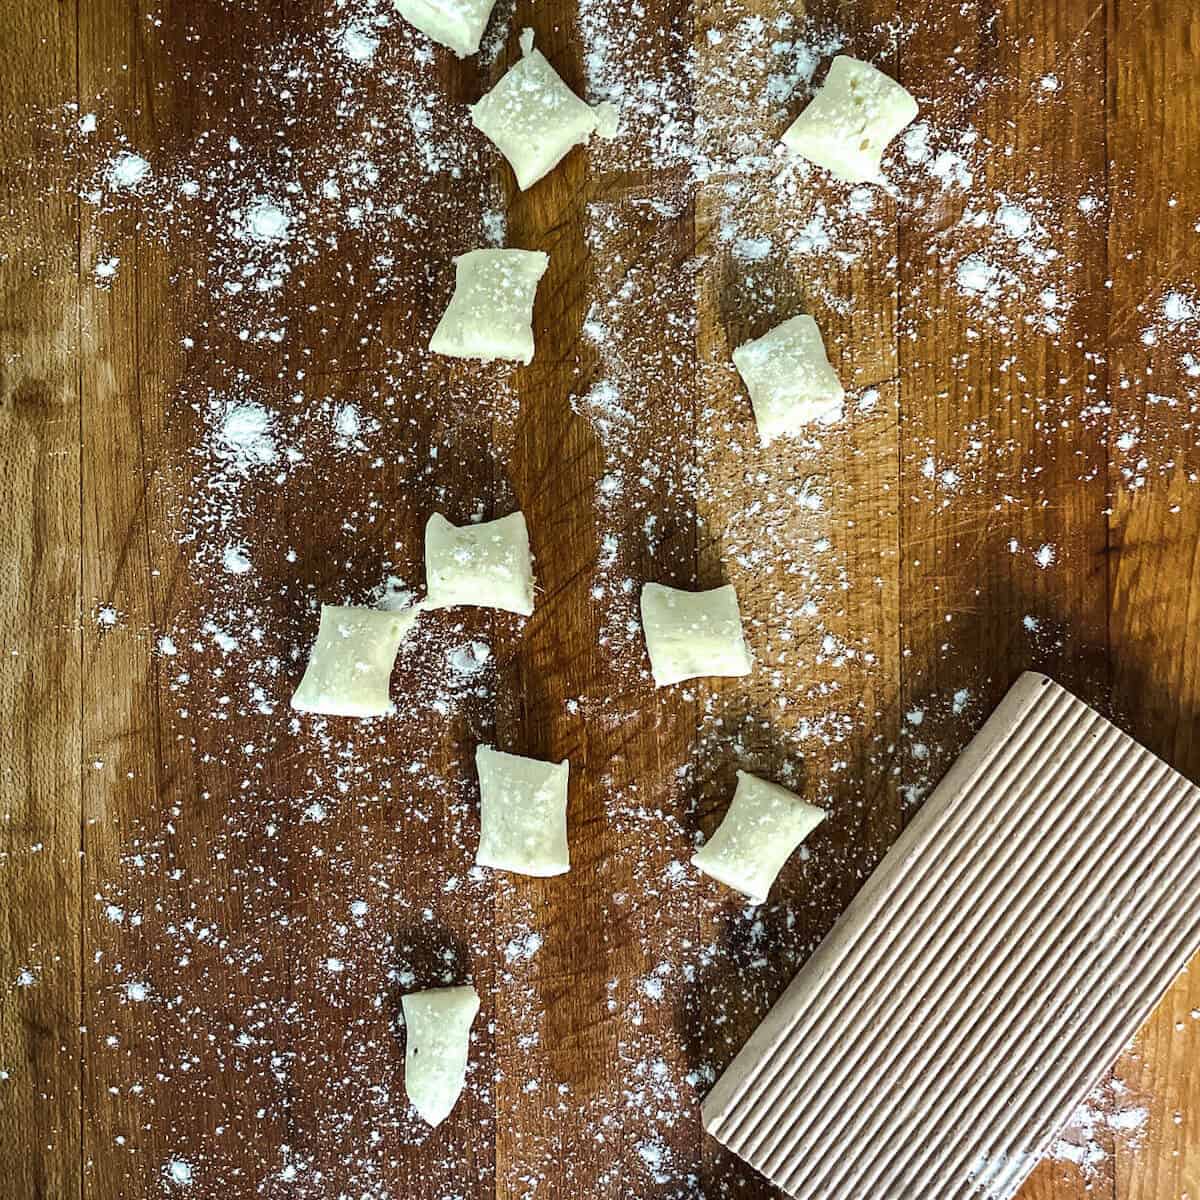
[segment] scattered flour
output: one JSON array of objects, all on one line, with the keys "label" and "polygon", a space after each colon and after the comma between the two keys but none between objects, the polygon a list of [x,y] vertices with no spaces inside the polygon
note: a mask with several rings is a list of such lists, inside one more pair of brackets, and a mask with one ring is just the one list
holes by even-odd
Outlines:
[{"label": "scattered flour", "polygon": [[1127,1152],[1135,1150],[1143,1143],[1149,1120],[1149,1108],[1131,1095],[1130,1089],[1119,1078],[1113,1077],[1102,1083],[1075,1112],[1049,1150],[1048,1157],[1057,1162],[1075,1164],[1088,1180],[1100,1177],[1102,1166],[1110,1160],[1115,1143]]},{"label": "scattered flour", "polygon": [[151,178],[151,167],[149,161],[135,153],[124,151],[115,155],[110,161],[106,175],[109,185],[116,190],[129,191],[136,190]]},{"label": "scattered flour", "polygon": [[185,1187],[191,1185],[194,1181],[193,1169],[189,1163],[181,1159],[173,1158],[164,1165],[163,1174],[166,1181],[171,1184],[178,1187]]},{"label": "scattered flour", "polygon": [[248,238],[258,242],[278,242],[287,240],[290,232],[291,220],[286,209],[264,198],[260,198],[253,202],[243,216],[243,227]]},{"label": "scattered flour", "polygon": [[273,416],[266,408],[255,402],[241,401],[219,405],[219,417],[215,439],[215,452],[238,471],[247,472],[255,468],[272,464],[276,459],[276,446],[273,434]]},{"label": "scattered flour", "polygon": [[370,25],[362,22],[356,22],[346,25],[339,36],[339,43],[342,53],[351,61],[358,64],[370,63],[374,59],[379,46],[379,39]]},{"label": "scattered flour", "polygon": [[511,939],[505,947],[505,961],[511,964],[531,960],[543,946],[543,936],[536,932],[531,931]]},{"label": "scattered flour", "polygon": [[231,544],[224,549],[222,560],[224,571],[234,575],[242,575],[251,571],[252,565],[244,546]]},{"label": "scattered flour", "polygon": [[[1088,478],[1092,436],[1112,424],[1075,241],[1102,233],[1108,221],[1106,178],[1065,186],[1005,168],[1009,150],[989,111],[1057,104],[1060,88],[1033,79],[1033,94],[956,63],[930,64],[961,88],[952,111],[921,96],[922,118],[888,155],[891,186],[847,189],[779,153],[778,136],[847,39],[844,30],[788,8],[715,10],[667,25],[637,6],[582,0],[582,81],[590,98],[622,105],[618,137],[575,153],[620,188],[585,190],[582,336],[569,349],[571,410],[545,410],[563,422],[563,459],[512,470],[530,402],[505,368],[448,370],[421,350],[450,256],[510,240],[504,197],[461,105],[447,105],[443,55],[393,17],[391,4],[333,0],[327,22],[235,65],[245,99],[194,141],[122,151],[116,120],[71,112],[71,153],[81,155],[97,213],[96,284],[128,278],[139,260],[118,221],[135,215],[142,240],[186,264],[186,372],[167,402],[174,431],[196,419],[195,453],[163,451],[153,479],[185,553],[192,553],[185,605],[169,611],[153,668],[195,795],[149,794],[99,892],[106,917],[96,974],[140,1008],[98,1034],[132,1038],[149,1017],[169,1032],[173,1062],[156,1077],[116,1059],[103,1082],[176,1112],[210,1064],[267,1098],[327,1079],[308,1136],[343,1173],[345,1192],[380,1199],[390,1149],[429,1135],[403,1112],[377,1064],[394,1061],[397,991],[492,976],[522,1034],[499,1072],[491,1035],[480,1037],[468,1085],[480,1113],[501,1090],[536,1109],[549,1136],[530,1135],[502,1187],[532,1196],[552,1173],[590,1195],[600,1186],[572,1165],[556,1114],[568,1110],[635,1195],[698,1196],[692,1145],[698,1102],[844,902],[844,880],[864,877],[878,847],[816,841],[787,868],[793,873],[761,911],[700,891],[687,862],[703,823],[697,808],[728,793],[732,760],[802,787],[837,813],[855,812],[894,776],[902,813],[921,801],[996,691],[996,680],[963,667],[959,626],[987,607],[986,595],[966,603],[948,587],[962,568],[983,583],[989,547],[1059,570],[1036,581],[1049,589],[1078,558],[1056,521],[1062,478]],[[544,1050],[555,1030],[539,986],[577,968],[526,894],[472,864],[478,792],[456,746],[526,719],[512,705],[513,647],[546,633],[488,613],[425,613],[397,664],[393,693],[412,738],[398,737],[395,719],[353,729],[287,708],[323,601],[407,607],[420,577],[419,524],[436,505],[483,518],[566,472],[581,486],[558,514],[578,559],[546,567],[553,599],[593,623],[604,652],[581,671],[560,663],[570,699],[524,677],[524,702],[548,745],[583,745],[593,728],[675,765],[673,787],[630,777],[621,757],[589,764],[603,810],[589,816],[610,862],[632,874],[617,890],[581,888],[579,924],[590,937],[621,927],[621,950],[581,971],[605,1026],[589,1030],[621,1083],[582,1096]],[[639,583],[650,571],[684,587],[726,578],[742,593],[757,666],[747,689],[683,688],[687,730],[646,724]],[[813,311],[853,398],[843,424],[763,453],[727,357],[748,322]],[[1152,294],[1131,329],[1159,354],[1154,384],[1130,366],[1110,391],[1144,399],[1145,415],[1111,430],[1128,484],[1168,469],[1183,481],[1189,447],[1156,440],[1154,415],[1196,412],[1195,285],[1185,277]],[[936,630],[929,646],[902,645],[906,690],[898,700],[889,650],[897,635],[877,627],[895,586],[888,512],[962,533],[952,554],[944,544],[903,565],[910,596],[931,579]],[[899,345],[941,412],[956,416],[943,429],[904,409],[894,362],[853,352],[863,328]],[[1032,426],[1072,457],[1053,482],[1024,471],[1011,422]],[[255,1130],[263,1178],[321,1190],[304,1160]],[[895,318],[864,309],[854,281],[864,276],[905,278]],[[1057,638],[1054,615],[1013,621],[1018,651],[1042,663]],[[1024,378],[1016,346],[1037,338],[1070,383]],[[210,1161],[176,1138],[168,1184],[196,1184]],[[956,331],[962,354],[921,363],[924,321]],[[1137,1131],[1141,1104],[1101,1117],[1080,1144]],[[923,24],[896,20],[876,40],[901,63]],[[457,1195],[456,1162],[430,1155],[430,1189]],[[211,1001],[222,979],[253,980],[237,1007]],[[512,11],[500,8],[482,55],[501,53]],[[319,109],[338,114],[328,138],[297,136]],[[981,490],[998,497],[986,529],[965,508]],[[695,297],[707,294],[721,321],[699,327]],[[898,478],[877,474],[876,433]],[[345,1040],[313,1038],[346,1017]],[[146,962],[180,964],[168,984]],[[977,353],[987,374],[982,392],[971,374]]]}]

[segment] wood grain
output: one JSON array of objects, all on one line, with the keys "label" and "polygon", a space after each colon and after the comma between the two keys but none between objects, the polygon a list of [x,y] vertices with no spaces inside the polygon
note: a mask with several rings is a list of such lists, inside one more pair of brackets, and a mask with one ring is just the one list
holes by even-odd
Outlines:
[{"label": "wood grain", "polygon": [[[1045,669],[1194,778],[1198,777],[1196,322],[1163,322],[1168,292],[1195,299],[1200,182],[1200,20],[1188,0],[814,0],[795,13],[767,1],[504,7],[481,57],[460,62],[392,19],[366,68],[336,57],[345,22],[388,6],[219,4],[1,2],[0,483],[5,625],[0,740],[0,1172],[9,1196],[135,1200],[175,1192],[171,1164],[187,1164],[197,1194],[242,1197],[767,1197],[768,1185],[700,1134],[698,1101],[1019,671]],[[424,521],[434,509],[459,522],[521,507],[529,520],[540,592],[530,621],[479,611],[426,614],[392,681],[399,715],[374,725],[292,718],[286,707],[324,603],[370,603],[384,582],[421,589]],[[1099,1173],[1044,1163],[1024,1200],[1154,1200],[1200,1193],[1195,970],[1182,978],[1116,1072],[1149,1117],[1139,1139],[1104,1132]],[[918,95],[933,149],[963,156],[943,172],[895,150],[896,190],[870,196],[769,158],[771,146],[836,48],[877,61]],[[592,101],[623,87],[624,135],[574,153],[524,194],[463,112],[515,59],[525,25],[569,84]],[[534,881],[471,870],[479,813],[472,752],[477,742],[572,763],[570,876]],[[534,318],[538,355],[528,368],[433,359],[422,350],[451,290],[453,254],[492,242],[550,252]],[[692,871],[686,860],[723,813],[737,766],[795,786],[832,816],[757,912]],[[729,350],[800,309],[815,314],[848,391],[847,420],[805,442],[761,449]],[[753,677],[654,690],[637,621],[637,593],[648,578],[691,588],[734,582],[757,665]],[[434,1134],[406,1108],[398,998],[406,989],[471,980],[482,994],[467,1094]],[[238,244],[235,228],[266,182],[297,223],[288,271],[271,283],[272,251]],[[221,440],[221,420],[242,401],[272,413],[273,461],[238,465]],[[147,155],[154,177],[132,193],[110,188],[105,166],[122,146]],[[963,286],[963,262],[1006,265],[1018,268],[980,295]],[[475,642],[491,654],[479,673],[447,683],[447,661]],[[998,243],[1002,205],[1028,211],[1038,228]],[[229,547],[251,556],[245,575],[221,567]],[[361,438],[337,424],[352,405]]]},{"label": "wood grain", "polygon": [[[699,824],[710,836],[728,805],[738,768],[795,787],[832,814],[806,858],[788,863],[776,898],[750,911],[732,894],[702,879],[699,889],[703,941],[727,947],[729,959],[709,973],[698,1009],[705,1064],[723,1071],[887,849],[899,829],[900,809],[891,760],[899,734],[898,332],[894,266],[897,249],[896,208],[884,198],[874,237],[845,265],[807,251],[802,231],[845,203],[847,186],[813,177],[791,186],[769,178],[742,183],[733,171],[705,181],[697,202],[697,244],[704,251],[699,274],[700,420],[730,432],[702,446],[698,472],[701,582],[707,587],[730,581],[737,589],[756,663],[752,678],[716,692],[704,706],[699,774]],[[730,357],[732,349],[802,311],[814,315],[848,394],[846,421],[801,448],[784,441],[762,448]],[[850,38],[845,50],[895,72],[894,46],[884,29],[889,5],[809,4],[805,17],[818,28],[836,23]],[[722,58],[741,23],[770,7],[707,5],[697,31],[702,76],[720,76]],[[704,1145],[704,1195],[772,1196],[776,1190],[715,1141]],[[833,712],[855,730],[851,736],[803,737],[808,722],[821,726]],[[721,234],[731,224],[743,240],[770,239],[772,254],[748,260],[739,240]],[[767,89],[771,61],[745,63],[755,87]],[[736,95],[710,97],[712,108],[736,110]],[[774,114],[773,137],[781,134],[788,118]]]},{"label": "wood grain", "polygon": [[[1111,158],[1108,263],[1113,285],[1108,339],[1114,415],[1110,439],[1110,485],[1113,495],[1108,566],[1114,707],[1135,735],[1194,779],[1200,774],[1200,674],[1195,663],[1197,593],[1200,586],[1200,509],[1187,492],[1200,467],[1200,454],[1188,420],[1175,416],[1175,405],[1194,407],[1197,388],[1184,355],[1197,353],[1195,328],[1167,327],[1157,345],[1146,345],[1145,328],[1160,328],[1165,297],[1180,286],[1189,294],[1197,260],[1196,196],[1200,187],[1200,73],[1200,15],[1191,4],[1158,5],[1150,20],[1128,4],[1115,5],[1108,15],[1108,78]],[[1195,963],[1170,992],[1116,1070],[1149,1108],[1147,1142],[1137,1153],[1117,1148],[1114,1193],[1136,1200],[1200,1192],[1200,1139],[1196,1126],[1200,981]],[[1137,434],[1134,447],[1119,439],[1125,431]],[[1144,459],[1170,467],[1141,469]]]},{"label": "wood grain", "polygon": [[[78,204],[71,189],[71,112],[60,107],[75,98],[75,14],[61,7],[40,15],[24,8],[5,13],[0,65],[3,158],[0,164],[0,219],[8,229],[0,253],[0,479],[0,599],[4,613],[0,667],[0,887],[0,1176],[14,1196],[76,1195],[80,1188],[80,866],[81,761],[80,540]],[[31,96],[24,85],[26,62],[41,62],[44,95]]]},{"label": "wood grain", "polygon": [[[604,146],[576,155],[525,193],[512,195],[511,173],[503,166],[511,245],[547,248],[552,262],[540,289],[535,363],[515,380],[520,405],[510,433],[500,413],[494,436],[510,464],[496,491],[519,502],[535,531],[539,609],[522,636],[504,651],[496,733],[503,748],[572,762],[571,875],[547,882],[512,879],[497,888],[497,951],[502,954],[511,928],[536,927],[546,938],[524,982],[510,967],[498,1044],[497,1195],[621,1197],[654,1185],[655,1163],[671,1172],[699,1159],[696,1123],[680,1120],[655,1069],[676,1080],[688,1071],[686,1033],[670,1001],[652,993],[659,962],[672,962],[697,929],[692,906],[668,888],[668,867],[686,851],[673,772],[685,756],[694,721],[689,705],[662,705],[642,670],[631,682],[629,660],[643,666],[629,628],[635,620],[641,579],[694,576],[694,512],[685,489],[668,489],[690,463],[695,365],[687,265],[692,249],[692,208],[673,171],[613,172]],[[667,0],[645,5],[631,32],[652,78],[678,59],[688,8]],[[537,41],[572,88],[585,92],[577,26],[519,4],[512,27],[534,27]],[[607,436],[589,418],[594,397],[606,391],[627,414]],[[601,480],[618,476],[632,484],[629,467],[654,482],[606,499]],[[590,315],[605,331],[599,340],[581,331]]]}]

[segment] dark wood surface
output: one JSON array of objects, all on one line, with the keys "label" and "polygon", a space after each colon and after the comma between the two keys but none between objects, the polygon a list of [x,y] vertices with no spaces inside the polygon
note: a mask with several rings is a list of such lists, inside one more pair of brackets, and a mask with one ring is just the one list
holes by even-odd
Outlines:
[{"label": "dark wood surface", "polygon": [[[346,59],[340,35],[385,5],[0,1],[0,590],[0,1172],[5,1200],[155,1197],[767,1197],[772,1190],[700,1133],[698,1101],[1010,683],[1031,666],[1073,688],[1193,779],[1200,779],[1200,11],[1188,0],[963,0],[708,4],[531,5],[498,13],[487,55],[461,63],[390,18],[369,64]],[[473,610],[429,615],[392,681],[398,714],[376,723],[296,721],[287,706],[324,602],[368,603],[390,576],[419,589],[425,517],[504,514],[526,512],[541,590],[530,621]],[[1200,984],[1183,975],[1096,1100],[1095,1164],[1043,1163],[1024,1200],[1160,1200],[1200,1193]],[[931,149],[896,147],[893,190],[861,194],[770,160],[770,145],[808,93],[796,69],[841,47],[886,68],[918,95]],[[515,56],[524,24],[574,89],[624,92],[624,136],[577,153],[523,194],[464,113]],[[477,741],[572,763],[570,875],[538,881],[471,870],[478,823],[472,752]],[[423,349],[450,290],[452,255],[481,244],[504,214],[506,245],[548,250],[528,369],[432,359]],[[697,832],[715,829],[739,766],[788,783],[832,812],[761,909],[750,911],[685,865]],[[815,314],[850,394],[847,419],[812,442],[760,449],[729,350],[801,308]],[[654,691],[635,617],[642,580],[736,587],[758,665],[751,678]],[[406,989],[471,979],[482,995],[467,1093],[445,1126],[430,1134],[405,1104],[398,998]],[[238,402],[272,412],[273,462],[237,461],[214,430]],[[233,216],[260,195],[288,205],[292,236],[275,250],[239,240]],[[136,193],[114,191],[104,174],[123,148],[145,156],[153,173]],[[491,653],[469,678],[447,666],[472,641]],[[244,547],[250,571],[223,570],[226,547]]]}]

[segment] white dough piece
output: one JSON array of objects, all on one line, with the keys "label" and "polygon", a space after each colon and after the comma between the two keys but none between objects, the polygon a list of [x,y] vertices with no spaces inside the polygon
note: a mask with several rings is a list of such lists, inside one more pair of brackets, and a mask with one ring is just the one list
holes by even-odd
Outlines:
[{"label": "white dough piece", "polygon": [[870,64],[847,56],[836,56],[822,87],[781,138],[788,149],[829,170],[835,177],[850,183],[884,183],[881,167],[882,156],[893,138],[915,119],[919,105],[906,89]]},{"label": "white dough piece", "polygon": [[655,685],[661,688],[690,678],[720,676],[745,676],[752,670],[752,659],[744,639],[736,594],[731,584],[704,592],[689,592],[650,582],[642,586],[641,614]]},{"label": "white dough piece", "polygon": [[845,392],[827,356],[819,328],[812,316],[800,315],[790,319],[759,338],[739,346],[733,353],[733,360],[749,392],[762,445],[768,446],[776,437],[800,434],[805,425],[815,422],[830,424],[840,419],[844,409]]},{"label": "white dough piece", "polygon": [[395,0],[395,7],[401,16],[433,40],[450,48],[460,58],[476,54],[496,0]]},{"label": "white dough piece", "polygon": [[585,143],[594,131],[607,138],[616,135],[616,111],[609,103],[592,108],[577,97],[566,85],[542,53],[533,49],[533,33],[527,29],[521,35],[523,56],[481,100],[471,107],[472,122],[497,146],[513,168],[520,188],[526,190],[553,169],[574,146]]},{"label": "white dough piece", "polygon": [[479,865],[529,876],[546,877],[567,873],[570,869],[567,829],[569,762],[550,763],[498,751],[486,746],[477,747],[476,762],[481,794],[481,835],[476,861]]},{"label": "white dough piece", "polygon": [[498,359],[515,360],[528,365],[534,357],[532,317],[537,286],[550,260],[545,252],[514,249],[480,249],[455,257],[455,287],[449,303],[431,338],[429,349],[434,353],[452,357],[478,359],[488,362]]},{"label": "white dough piece", "polygon": [[291,707],[296,710],[334,716],[365,717],[384,715],[390,710],[389,682],[399,647],[417,622],[417,611],[412,609],[396,612],[364,608],[323,605],[316,639],[303,677],[291,700]]},{"label": "white dough piece", "polygon": [[709,841],[691,859],[693,865],[716,880],[746,895],[754,905],[763,903],[782,866],[794,851],[828,815],[825,810],[806,803],[787,789],[738,770],[735,794],[722,823]]},{"label": "white dough piece", "polygon": [[405,1086],[410,1101],[424,1120],[436,1128],[449,1115],[464,1088],[471,1026],[480,1006],[478,995],[470,985],[428,990],[403,996],[401,1001],[407,1033],[406,1046]]},{"label": "white dough piece", "polygon": [[455,526],[439,513],[432,514],[427,523],[425,537],[427,596],[421,607],[431,609],[461,606],[489,607],[529,616],[534,609],[534,582],[527,526],[522,512],[518,511],[505,517],[479,524]]}]

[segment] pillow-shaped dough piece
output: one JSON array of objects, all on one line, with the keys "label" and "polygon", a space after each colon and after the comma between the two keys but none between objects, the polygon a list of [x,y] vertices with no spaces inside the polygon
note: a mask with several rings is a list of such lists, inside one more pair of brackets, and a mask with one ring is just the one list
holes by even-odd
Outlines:
[{"label": "pillow-shaped dough piece", "polygon": [[568,798],[569,762],[551,763],[497,751],[485,745],[477,748],[476,761],[481,793],[481,833],[476,864],[527,876],[546,877],[567,873],[570,869],[566,818]]},{"label": "pillow-shaped dough piece", "polygon": [[470,1028],[480,1006],[478,995],[470,985],[428,990],[403,996],[401,1001],[407,1033],[406,1046],[405,1087],[410,1101],[424,1120],[436,1128],[449,1115],[464,1087],[468,1056]]},{"label": "pillow-shaped dough piece", "polygon": [[693,678],[719,676],[744,676],[751,672],[752,660],[744,639],[735,589],[729,585],[703,592],[689,592],[654,583],[645,583],[641,595],[641,614],[655,685],[662,687]]},{"label": "pillow-shaped dough piece", "polygon": [[529,616],[534,609],[534,582],[528,532],[523,513],[519,512],[485,523],[455,526],[437,512],[428,519],[425,534],[427,596],[421,607],[433,609],[461,606],[489,607]]},{"label": "pillow-shaped dough piece", "polygon": [[882,157],[890,141],[916,118],[919,107],[910,92],[868,63],[844,56],[836,56],[821,89],[781,138],[788,149],[829,170],[837,178],[850,183],[880,183],[884,181],[881,169]]},{"label": "pillow-shaped dough piece", "polygon": [[497,85],[470,109],[473,122],[499,149],[514,170],[520,190],[526,190],[553,169],[574,146],[585,143],[595,130],[608,137],[616,133],[615,109],[605,103],[592,108],[572,93],[542,53],[533,49],[533,31],[525,29],[521,36],[523,56],[500,80]]},{"label": "pillow-shaped dough piece", "polygon": [[398,649],[416,623],[416,609],[395,612],[364,608],[323,605],[316,639],[303,677],[291,700],[291,707],[296,710],[334,716],[365,717],[384,715],[390,710],[389,683]]},{"label": "pillow-shaped dough piece", "polygon": [[535,356],[532,323],[533,306],[538,283],[548,267],[549,257],[543,252],[512,249],[484,249],[467,252],[454,259],[456,274],[455,287],[449,303],[431,338],[429,349],[434,353],[456,358],[474,358],[489,362],[497,359],[516,360],[527,366]]},{"label": "pillow-shaped dough piece", "polygon": [[433,40],[450,48],[460,58],[476,54],[496,0],[395,0],[395,7],[402,17]]},{"label": "pillow-shaped dough piece", "polygon": [[744,894],[756,905],[764,902],[781,868],[793,852],[828,815],[824,809],[806,803],[789,790],[738,770],[735,794],[721,825],[708,842],[691,859],[693,865],[716,880]]},{"label": "pillow-shaped dough piece", "polygon": [[734,350],[732,358],[750,394],[761,444],[765,446],[777,437],[798,434],[810,422],[830,424],[839,420],[844,410],[845,392],[827,356],[818,326],[812,316],[800,315],[781,324],[760,338],[746,343]]}]

